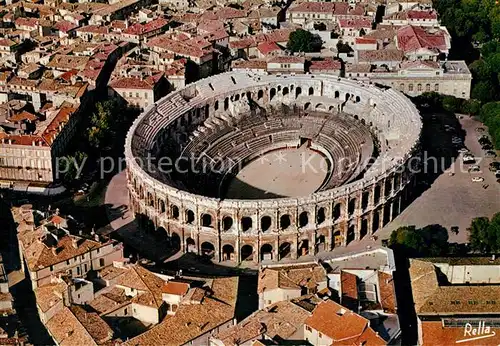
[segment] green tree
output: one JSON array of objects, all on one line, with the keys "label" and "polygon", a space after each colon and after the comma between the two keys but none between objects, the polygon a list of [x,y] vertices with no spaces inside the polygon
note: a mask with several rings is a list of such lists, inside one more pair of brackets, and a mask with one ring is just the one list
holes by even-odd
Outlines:
[{"label": "green tree", "polygon": [[482,81],[473,86],[471,93],[471,97],[479,100],[482,102],[488,102],[494,99],[495,93],[494,87],[490,81]]},{"label": "green tree", "polygon": [[313,52],[313,35],[308,31],[302,29],[298,29],[291,33],[287,44],[287,48],[293,52]]},{"label": "green tree", "polygon": [[389,246],[409,256],[438,256],[446,253],[448,249],[448,233],[446,229],[439,225],[429,225],[419,229],[414,226],[403,226],[393,231],[390,236],[389,242]]},{"label": "green tree", "polygon": [[445,95],[442,99],[442,105],[444,110],[451,112],[455,113],[455,112],[459,111],[462,102],[461,99],[459,99],[453,96]]},{"label": "green tree", "polygon": [[58,160],[59,164],[58,171],[61,172],[61,176],[59,178],[65,183],[69,185],[74,183],[77,180],[81,178],[78,174],[82,172],[77,169],[84,168],[88,155],[82,152],[77,152],[72,155],[68,155]]},{"label": "green tree", "polygon": [[475,60],[471,65],[470,63],[469,68],[475,80],[490,80],[492,75],[490,67],[486,61],[482,59],[478,59],[480,60]]},{"label": "green tree", "polygon": [[500,213],[496,213],[490,220],[486,217],[479,217],[473,219],[469,228],[468,227],[469,235],[469,241],[471,249],[478,252],[485,253],[496,252],[500,251]]},{"label": "green tree", "polygon": [[473,115],[477,115],[480,111],[481,107],[481,102],[478,100],[473,99],[469,99],[463,101],[462,106],[461,112],[467,114]]}]

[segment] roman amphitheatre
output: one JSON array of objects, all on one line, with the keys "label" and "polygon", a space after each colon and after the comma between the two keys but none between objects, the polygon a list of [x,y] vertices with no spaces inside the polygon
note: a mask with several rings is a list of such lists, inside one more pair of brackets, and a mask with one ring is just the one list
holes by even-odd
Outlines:
[{"label": "roman amphitheatre", "polygon": [[278,261],[288,257],[294,259],[343,246],[371,235],[394,219],[411,199],[411,191],[416,182],[417,160],[422,123],[417,109],[404,95],[394,90],[327,75],[267,75],[238,72],[230,72],[198,81],[170,94],[149,107],[136,119],[127,136],[125,151],[130,202],[133,212],[149,217],[159,232],[166,232],[174,245],[184,252],[193,252],[211,257],[213,261],[229,261],[237,264],[244,261]]}]

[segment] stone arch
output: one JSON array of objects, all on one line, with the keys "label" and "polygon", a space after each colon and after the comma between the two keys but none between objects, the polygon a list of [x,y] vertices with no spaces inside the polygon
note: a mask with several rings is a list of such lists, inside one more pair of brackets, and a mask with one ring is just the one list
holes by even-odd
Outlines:
[{"label": "stone arch", "polygon": [[180,236],[176,232],[172,232],[170,238],[170,244],[173,250],[178,251],[181,249],[181,240]]},{"label": "stone arch", "polygon": [[334,98],[338,99],[340,97],[340,93],[337,89],[337,91],[335,91],[334,96]]},{"label": "stone arch", "polygon": [[372,225],[372,232],[376,232],[379,228],[380,222],[380,214],[378,210],[377,210],[373,212]]},{"label": "stone arch", "polygon": [[152,193],[148,192],[147,195],[147,202],[150,207],[154,207],[154,199]]},{"label": "stone arch", "polygon": [[356,114],[355,113],[354,118],[357,120],[359,120],[359,116]]},{"label": "stone arch", "polygon": [[350,218],[354,213],[356,209],[357,199],[355,198],[353,198],[349,200],[348,205],[348,214]]},{"label": "stone arch", "polygon": [[276,93],[276,89],[275,88],[271,88],[270,91],[270,100],[271,100],[275,97]]},{"label": "stone arch", "polygon": [[204,108],[205,108],[204,114],[206,119],[207,118],[209,117],[209,106],[207,103]]},{"label": "stone arch", "polygon": [[194,239],[190,237],[189,236],[186,240],[186,252],[197,252],[196,243]]},{"label": "stone arch", "polygon": [[278,250],[278,254],[279,260],[289,257],[291,257],[291,243],[287,242],[282,242],[284,243],[281,243]]},{"label": "stone arch", "polygon": [[299,227],[304,227],[308,225],[309,223],[309,216],[307,211],[304,211],[299,214]]},{"label": "stone arch", "polygon": [[377,205],[379,203],[381,195],[381,186],[378,184],[377,184],[374,189],[374,204]]},{"label": "stone arch", "polygon": [[188,209],[185,211],[186,221],[189,224],[194,224],[195,220],[195,215],[193,211],[189,209]]},{"label": "stone arch", "polygon": [[241,261],[249,261],[253,260],[253,247],[250,245],[247,244],[242,246],[240,254],[241,254]]},{"label": "stone arch", "polygon": [[242,217],[241,222],[241,228],[243,232],[246,232],[252,229],[253,225],[253,221],[251,217],[245,216],[247,217]]},{"label": "stone arch", "polygon": [[306,110],[310,107],[311,103],[309,102],[308,102],[304,104],[304,110]]},{"label": "stone arch", "polygon": [[364,125],[366,125],[366,122],[364,118],[362,120],[361,118],[361,123]]},{"label": "stone arch", "polygon": [[213,227],[213,219],[211,215],[207,213],[205,213],[201,215],[201,223],[203,227]]},{"label": "stone arch", "polygon": [[172,204],[170,208],[170,215],[172,219],[178,220],[180,214],[178,205]]},{"label": "stone arch", "polygon": [[226,231],[230,230],[232,228],[233,224],[233,218],[229,216],[225,216],[222,221],[223,230]]},{"label": "stone arch", "polygon": [[301,87],[297,87],[295,90],[295,96],[296,98],[301,95],[302,91]]},{"label": "stone arch", "polygon": [[261,260],[272,260],[273,258],[273,249],[272,245],[266,243],[261,246],[260,253]]},{"label": "stone arch", "polygon": [[257,99],[259,100],[263,98],[264,94],[263,90],[259,90],[257,95]]},{"label": "stone arch", "polygon": [[239,93],[238,95],[237,93],[234,97],[235,102],[236,101],[239,101],[240,97]]},{"label": "stone arch", "polygon": [[227,96],[224,101],[224,110],[228,110],[229,106],[229,99]]},{"label": "stone arch", "polygon": [[285,95],[289,94],[289,89],[288,87],[284,87],[283,90],[282,94],[284,95],[282,96],[287,96]]},{"label": "stone arch", "polygon": [[313,95],[314,95],[314,88],[312,87],[310,87],[308,93],[310,96]]},{"label": "stone arch", "polygon": [[269,231],[272,225],[272,220],[270,216],[263,216],[261,219],[260,225],[261,229],[262,232],[266,232]]},{"label": "stone arch", "polygon": [[316,218],[316,222],[319,224],[323,223],[326,219],[325,207],[320,207],[317,211]]},{"label": "stone arch", "polygon": [[280,227],[283,231],[284,230],[291,226],[291,216],[288,214],[284,214],[280,216]]},{"label": "stone arch", "polygon": [[319,235],[318,235],[316,243],[316,249],[318,252],[325,251],[326,251],[326,239],[325,235],[321,234]]},{"label": "stone arch", "polygon": [[369,193],[368,191],[364,191],[362,194],[362,198],[361,205],[362,210],[364,210],[368,207],[370,194]]},{"label": "stone arch", "polygon": [[165,203],[163,200],[159,199],[158,201],[158,205],[160,213],[165,213],[166,210]]},{"label": "stone arch", "polygon": [[234,248],[232,245],[228,244],[227,244],[223,246],[222,251],[222,260],[225,261],[230,261],[234,260]]},{"label": "stone arch", "polygon": [[352,242],[355,238],[355,225],[350,225],[348,228],[346,238],[346,245],[347,245]]},{"label": "stone arch", "polygon": [[357,104],[359,101],[360,103],[361,98],[360,100],[360,96],[356,96],[355,100]]},{"label": "stone arch", "polygon": [[316,110],[320,109],[324,109],[324,105],[322,103],[318,103],[315,107]]},{"label": "stone arch", "polygon": [[386,178],[384,189],[384,194],[386,197],[391,195],[392,191],[392,179],[388,178]]},{"label": "stone arch", "polygon": [[338,220],[342,215],[342,204],[340,203],[338,203],[334,205],[332,216],[334,221]]},{"label": "stone arch", "polygon": [[209,258],[213,258],[215,254],[215,248],[213,244],[210,242],[206,241],[201,244],[201,255],[208,256]]},{"label": "stone arch", "polygon": [[348,101],[351,95],[348,93],[346,93],[345,96],[345,101]]},{"label": "stone arch", "polygon": [[219,100],[215,101],[214,106],[214,110],[217,111],[219,107],[219,102],[217,101]]},{"label": "stone arch", "polygon": [[299,254],[298,252],[299,257],[301,256],[305,256],[309,254],[309,240],[307,239],[302,239],[299,243]]},{"label": "stone arch", "polygon": [[368,220],[365,218],[364,217],[361,221],[360,238],[360,239],[364,239],[362,238],[367,235],[368,231]]}]

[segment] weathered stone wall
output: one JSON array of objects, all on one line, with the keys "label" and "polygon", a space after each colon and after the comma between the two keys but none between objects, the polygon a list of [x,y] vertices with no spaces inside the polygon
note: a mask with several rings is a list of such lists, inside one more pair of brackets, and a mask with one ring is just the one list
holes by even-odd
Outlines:
[{"label": "weathered stone wall", "polygon": [[[181,249],[186,252],[212,253],[218,261],[230,259],[234,261],[271,259],[276,260],[288,256],[294,258],[348,244],[374,232],[392,220],[406,204],[415,181],[413,173],[419,162],[412,159],[417,154],[421,127],[420,116],[413,104],[400,93],[326,75],[282,76],[251,75],[243,73],[228,73],[202,80],[167,96],[149,108],[136,120],[127,137],[125,152],[127,161],[128,187],[133,210],[148,216],[158,228],[163,228],[171,237],[180,239]],[[263,106],[282,103],[325,112],[334,110],[349,113],[371,128],[381,146],[379,156],[360,179],[330,190],[318,192],[306,197],[257,200],[224,200],[206,197],[183,191],[154,172],[145,172],[136,160],[157,152],[161,146],[165,128],[174,128],[169,132],[182,136],[187,124],[201,124],[211,118],[226,119],[237,114],[244,98]]]}]

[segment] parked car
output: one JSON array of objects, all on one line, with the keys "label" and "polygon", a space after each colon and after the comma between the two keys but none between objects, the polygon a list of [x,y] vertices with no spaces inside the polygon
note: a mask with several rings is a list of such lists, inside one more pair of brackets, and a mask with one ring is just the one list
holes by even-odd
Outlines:
[{"label": "parked car", "polygon": [[490,150],[489,150],[485,152],[485,157],[489,157],[490,158],[495,157],[497,156],[495,152],[496,151]]},{"label": "parked car", "polygon": [[496,162],[491,162],[489,165],[489,170],[493,172],[497,172],[495,171],[500,170],[500,162],[498,162],[494,161]]},{"label": "parked car", "polygon": [[484,178],[483,177],[479,177],[477,176],[472,178],[472,182],[483,182],[484,180]]},{"label": "parked car", "polygon": [[485,131],[485,128],[481,127],[480,127],[476,128],[477,133],[478,132],[482,132],[481,133]]},{"label": "parked car", "polygon": [[478,165],[473,165],[475,166],[471,166],[469,169],[469,172],[472,173],[480,173],[481,171],[480,166]]}]

